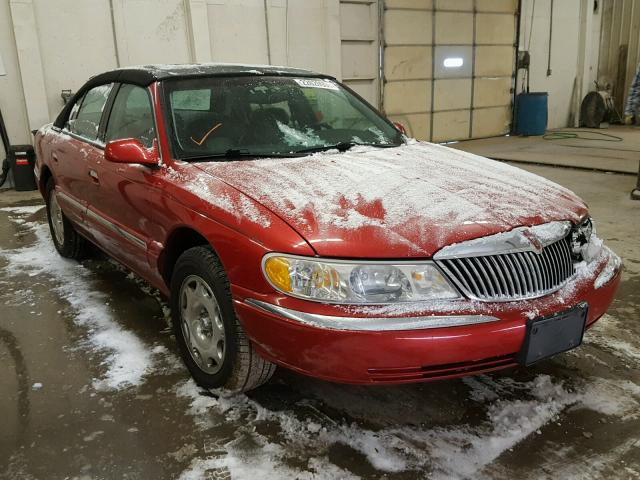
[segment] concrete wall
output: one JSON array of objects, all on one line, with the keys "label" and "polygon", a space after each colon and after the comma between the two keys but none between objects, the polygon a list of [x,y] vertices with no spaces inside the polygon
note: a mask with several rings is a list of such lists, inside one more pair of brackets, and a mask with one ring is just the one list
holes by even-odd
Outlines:
[{"label": "concrete wall", "polygon": [[[520,38],[520,50],[529,50],[531,56],[530,79],[530,91],[545,91],[549,93],[549,115],[548,128],[559,128],[575,125],[581,99],[594,88],[597,71],[601,8],[593,10],[594,0],[554,0],[553,5],[553,29],[551,43],[551,56],[550,75],[548,75],[549,27],[552,0],[522,0],[522,8]],[[522,91],[523,72],[520,71],[517,87],[518,92]]]},{"label": "concrete wall", "polygon": [[0,0],[0,51],[8,74],[0,79],[0,103],[12,143],[27,143],[31,140],[29,130],[51,121],[63,106],[61,89],[77,90],[90,76],[115,67],[147,63],[222,62],[240,62],[299,66],[341,77],[340,0],[55,0]]},{"label": "concrete wall", "polygon": [[[13,30],[10,22],[11,16],[8,2],[0,2],[0,50],[7,76],[0,76],[0,103],[10,137],[16,144],[29,142],[29,135],[24,98],[22,94],[22,84],[19,69],[16,50],[11,46],[15,46]],[[5,152],[0,141],[0,163],[5,157]]]}]

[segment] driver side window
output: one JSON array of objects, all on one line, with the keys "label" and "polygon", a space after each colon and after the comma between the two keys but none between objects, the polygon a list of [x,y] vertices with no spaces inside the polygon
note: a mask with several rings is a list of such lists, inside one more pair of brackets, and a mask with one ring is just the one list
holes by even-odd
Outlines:
[{"label": "driver side window", "polygon": [[65,127],[68,131],[89,140],[93,141],[97,140],[100,122],[103,110],[109,96],[111,90],[112,84],[106,84],[94,88],[88,91],[81,100],[73,106],[68,120]]},{"label": "driver side window", "polygon": [[156,137],[155,127],[150,96],[147,89],[133,85],[123,84],[120,88],[113,104],[106,131],[106,142],[123,139],[132,138],[138,139],[146,148],[151,148]]}]

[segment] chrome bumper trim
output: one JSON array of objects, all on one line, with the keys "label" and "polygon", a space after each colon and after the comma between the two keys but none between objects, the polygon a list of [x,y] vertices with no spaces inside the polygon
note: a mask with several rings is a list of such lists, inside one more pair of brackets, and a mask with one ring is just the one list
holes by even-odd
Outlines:
[{"label": "chrome bumper trim", "polygon": [[429,316],[405,317],[348,317],[323,315],[297,311],[250,298],[243,300],[245,304],[276,315],[308,325],[320,328],[351,331],[385,331],[416,330],[462,326],[494,322],[499,320],[493,316],[475,315]]}]

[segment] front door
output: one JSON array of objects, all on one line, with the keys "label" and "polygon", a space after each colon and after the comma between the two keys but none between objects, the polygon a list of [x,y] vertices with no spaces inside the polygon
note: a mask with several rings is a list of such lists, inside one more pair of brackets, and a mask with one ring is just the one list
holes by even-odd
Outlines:
[{"label": "front door", "polygon": [[[87,214],[89,219],[107,228],[110,232],[111,240],[107,245],[102,245],[105,250],[134,270],[148,278],[149,266],[147,259],[147,249],[154,221],[153,214],[149,198],[152,197],[157,169],[137,164],[124,164],[107,162],[103,155],[94,159],[89,166],[89,174],[92,179],[93,191]],[[148,89],[133,85],[121,84],[117,92],[107,122],[105,132],[105,144],[111,141],[132,138],[138,139],[146,148],[154,148],[156,133],[151,100]]]}]

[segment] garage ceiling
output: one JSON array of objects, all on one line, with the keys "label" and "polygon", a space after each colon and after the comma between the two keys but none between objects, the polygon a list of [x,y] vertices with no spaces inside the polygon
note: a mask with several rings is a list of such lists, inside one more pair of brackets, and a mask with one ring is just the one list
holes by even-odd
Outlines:
[{"label": "garage ceiling", "polygon": [[384,5],[383,22],[383,109],[390,117],[404,124],[412,135],[420,139],[440,142],[444,141],[493,136],[508,133],[510,125],[517,13],[517,0],[387,0]]}]

